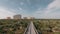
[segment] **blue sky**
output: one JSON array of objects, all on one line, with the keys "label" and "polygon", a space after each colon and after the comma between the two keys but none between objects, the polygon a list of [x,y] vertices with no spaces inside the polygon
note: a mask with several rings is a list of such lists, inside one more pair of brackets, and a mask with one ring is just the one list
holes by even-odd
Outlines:
[{"label": "blue sky", "polygon": [[60,19],[60,0],[0,0],[0,18],[5,18],[10,16],[11,17],[16,14],[21,14],[24,18],[25,16],[29,17],[29,16],[37,18],[48,18],[48,19],[50,18],[54,19],[54,18],[58,19],[56,18]]}]

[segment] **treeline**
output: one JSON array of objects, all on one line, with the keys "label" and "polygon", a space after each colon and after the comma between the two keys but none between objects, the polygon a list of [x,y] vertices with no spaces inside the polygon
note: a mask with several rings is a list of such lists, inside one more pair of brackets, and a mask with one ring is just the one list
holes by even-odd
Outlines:
[{"label": "treeline", "polygon": [[40,19],[38,20],[34,20],[34,24],[38,32],[38,33],[43,34],[60,34],[60,30],[59,32],[60,28],[60,19]]},{"label": "treeline", "polygon": [[0,34],[23,34],[25,29],[27,26],[29,22],[27,19],[27,21],[25,20],[11,20],[13,19],[9,20],[7,19],[4,19],[0,20]]},{"label": "treeline", "polygon": [[0,34],[24,34],[24,32],[27,27],[27,25],[31,22],[29,21],[33,21],[34,24],[39,34],[60,34],[60,30],[59,32],[60,28],[60,19],[23,19],[19,20],[7,19],[1,19],[0,22]]}]

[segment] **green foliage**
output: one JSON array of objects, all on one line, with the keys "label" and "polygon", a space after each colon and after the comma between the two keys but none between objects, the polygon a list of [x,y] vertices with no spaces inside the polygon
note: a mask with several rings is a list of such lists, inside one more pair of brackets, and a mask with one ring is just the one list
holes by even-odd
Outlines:
[{"label": "green foliage", "polygon": [[[20,30],[24,30],[24,28],[26,28],[29,21],[21,20],[8,20],[2,19],[4,20],[0,20],[0,33],[2,34],[6,33],[4,34],[9,34],[7,33],[12,34],[13,34],[17,31]],[[24,31],[20,32],[23,33],[23,32]],[[21,27],[23,28],[20,28]]]},{"label": "green foliage", "polygon": [[[0,21],[0,34],[16,34],[14,33],[19,31],[21,33],[19,34],[23,34],[25,29],[26,29],[26,28],[28,24],[28,22],[29,24],[31,20],[24,19],[19,20],[15,20],[11,19],[12,20],[3,19],[1,20]],[[33,20],[31,21],[33,21],[36,28],[38,32],[42,32],[43,34],[43,30],[45,32],[52,32],[53,28],[56,28],[56,26],[58,30],[60,27],[60,20],[58,19],[59,20],[55,19],[35,19]],[[55,32],[54,34],[56,34]],[[60,33],[59,32],[59,34],[60,34]]]}]

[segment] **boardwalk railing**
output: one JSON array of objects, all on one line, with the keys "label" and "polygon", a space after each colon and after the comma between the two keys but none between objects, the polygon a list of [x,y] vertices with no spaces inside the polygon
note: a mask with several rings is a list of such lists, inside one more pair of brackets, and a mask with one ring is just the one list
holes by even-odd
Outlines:
[{"label": "boardwalk railing", "polygon": [[[33,24],[33,22],[30,23],[29,23],[26,29],[25,30],[24,34],[27,34],[29,29],[29,26],[33,27],[31,25],[31,23]],[[34,30],[36,34],[38,34],[38,33],[34,25],[33,26]],[[30,33],[28,34],[31,34],[31,31],[29,31]]]},{"label": "boardwalk railing", "polygon": [[25,30],[24,34],[26,34],[28,30],[30,23],[28,23],[27,28]]}]

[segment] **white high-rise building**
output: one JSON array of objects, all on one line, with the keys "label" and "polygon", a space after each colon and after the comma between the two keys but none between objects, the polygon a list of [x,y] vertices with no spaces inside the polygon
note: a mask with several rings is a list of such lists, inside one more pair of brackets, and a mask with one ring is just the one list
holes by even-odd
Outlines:
[{"label": "white high-rise building", "polygon": [[14,15],[13,18],[16,19],[21,19],[21,15],[17,14],[19,15]]}]

